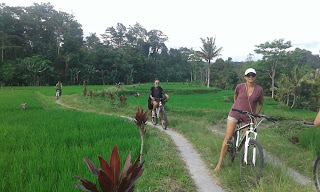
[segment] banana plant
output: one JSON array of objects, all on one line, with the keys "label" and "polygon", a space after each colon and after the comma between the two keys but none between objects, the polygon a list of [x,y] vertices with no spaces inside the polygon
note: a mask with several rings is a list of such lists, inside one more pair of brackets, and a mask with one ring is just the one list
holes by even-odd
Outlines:
[{"label": "banana plant", "polygon": [[[91,173],[97,178],[101,189],[104,192],[132,192],[134,189],[134,185],[137,180],[142,174],[144,171],[143,164],[145,163],[143,162],[139,164],[140,158],[140,154],[132,166],[131,161],[131,152],[129,153],[122,171],[120,169],[120,158],[118,150],[116,145],[115,145],[112,152],[110,159],[110,166],[102,157],[98,156],[100,164],[102,169],[97,169],[89,159],[85,158],[84,160]],[[85,191],[95,192],[99,192],[97,186],[93,183],[87,180],[75,175],[74,178],[78,179],[82,185],[76,183],[72,183],[79,189]]]}]

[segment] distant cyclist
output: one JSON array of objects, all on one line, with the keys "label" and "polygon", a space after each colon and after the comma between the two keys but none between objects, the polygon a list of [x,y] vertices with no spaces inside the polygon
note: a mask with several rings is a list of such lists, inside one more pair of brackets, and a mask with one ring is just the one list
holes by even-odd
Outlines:
[{"label": "distant cyclist", "polygon": [[154,86],[152,88],[151,86],[150,93],[151,105],[153,106],[152,111],[152,117],[155,117],[155,111],[156,109],[159,105],[160,98],[163,98],[163,94],[168,100],[169,97],[163,90],[159,85],[160,81],[156,78],[154,82]]},{"label": "distant cyclist", "polygon": [[55,87],[56,91],[59,90],[59,97],[61,97],[62,91],[62,84],[59,80]]}]

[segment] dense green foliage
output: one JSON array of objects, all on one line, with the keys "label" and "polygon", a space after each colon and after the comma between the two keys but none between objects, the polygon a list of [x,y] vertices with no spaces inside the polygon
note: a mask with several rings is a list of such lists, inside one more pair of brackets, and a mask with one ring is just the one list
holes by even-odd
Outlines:
[{"label": "dense green foliage", "polygon": [[215,44],[215,39],[207,37],[207,39],[199,38],[199,44],[202,39],[202,52],[187,48],[169,49],[166,45],[169,37],[159,30],[155,29],[148,31],[138,23],[126,26],[119,22],[116,26],[107,27],[103,34],[92,33],[88,36],[84,37],[81,24],[75,20],[74,15],[57,10],[49,3],[43,3],[25,7],[10,7],[0,3],[0,48],[1,52],[0,67],[0,85],[53,85],[59,80],[65,85],[80,85],[85,81],[88,85],[113,85],[119,82],[126,84],[150,82],[156,77],[165,82],[196,82],[200,84],[222,89],[233,90],[238,83],[243,82],[243,73],[246,68],[253,67],[257,69],[258,75],[257,83],[263,87],[266,95],[270,96],[276,100],[281,101],[292,108],[298,108],[316,110],[320,105],[319,97],[320,93],[319,75],[320,61],[319,55],[313,55],[310,51],[298,48],[291,50],[292,43],[283,39],[277,39],[256,45],[255,52],[263,56],[261,60],[254,61],[251,53],[244,62],[234,62],[230,56],[226,61],[220,58],[211,63],[211,59],[219,55],[223,49]]}]

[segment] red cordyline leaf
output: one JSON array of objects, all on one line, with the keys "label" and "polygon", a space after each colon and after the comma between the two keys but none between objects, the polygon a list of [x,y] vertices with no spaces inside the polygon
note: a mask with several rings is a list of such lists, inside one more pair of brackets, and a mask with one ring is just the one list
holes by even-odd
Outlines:
[{"label": "red cordyline leaf", "polygon": [[76,178],[81,182],[83,186],[79,185],[80,184],[73,183],[76,187],[84,191],[98,192],[97,187],[96,189],[96,185],[89,181],[85,179],[83,179],[77,176],[73,176]]},{"label": "red cordyline leaf", "polygon": [[116,145],[115,145],[112,152],[110,159],[110,165],[111,171],[113,175],[113,182],[114,186],[118,186],[118,185],[120,178],[120,159],[118,150]]},{"label": "red cordyline leaf", "polygon": [[[128,176],[123,179],[120,185],[119,190],[120,191],[127,191],[131,190],[131,189],[134,185],[136,181],[142,174],[144,170],[143,168],[142,170],[143,163],[145,162],[142,162],[142,163],[138,165],[139,166],[133,169],[132,170]],[[139,160],[138,158],[137,160]]]},{"label": "red cordyline leaf", "polygon": [[92,163],[88,158],[85,158],[84,160],[87,165],[87,166],[91,172],[92,174],[93,172],[93,175],[97,178],[98,178],[99,172],[99,171]]},{"label": "red cordyline leaf", "polygon": [[131,152],[130,152],[124,165],[124,167],[122,173],[122,177],[127,177],[127,172],[131,165]]},{"label": "red cordyline leaf", "polygon": [[100,164],[101,167],[106,175],[110,180],[113,184],[113,176],[110,166],[108,164],[102,157],[98,156]]},{"label": "red cordyline leaf", "polygon": [[112,182],[111,181],[107,176],[101,169],[99,172],[99,179],[98,177],[99,184],[103,192],[112,192],[116,191],[114,189],[114,183]]},{"label": "red cordyline leaf", "polygon": [[139,111],[137,111],[134,122],[140,127],[143,125],[145,125],[148,118],[147,112],[144,112],[142,108],[141,112],[139,108],[136,109]]}]

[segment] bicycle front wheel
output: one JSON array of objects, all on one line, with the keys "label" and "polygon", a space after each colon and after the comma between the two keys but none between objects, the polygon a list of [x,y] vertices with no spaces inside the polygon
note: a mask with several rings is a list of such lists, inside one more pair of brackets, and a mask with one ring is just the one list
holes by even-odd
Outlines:
[{"label": "bicycle front wheel", "polygon": [[315,162],[313,174],[314,174],[314,178],[315,184],[317,190],[320,191],[320,184],[319,179],[320,163],[320,155]]},{"label": "bicycle front wheel", "polygon": [[160,117],[162,127],[165,131],[167,128],[167,116],[165,110],[162,110]]},{"label": "bicycle front wheel", "polygon": [[[251,184],[255,185],[259,182],[262,172],[263,165],[264,163],[262,147],[261,146],[256,140],[250,139],[249,144],[248,146],[243,147],[240,160],[240,176],[241,180],[245,182],[247,184]],[[245,154],[245,148],[247,148],[247,154]],[[245,157],[247,158],[247,162],[245,162]]]}]

